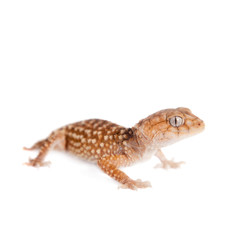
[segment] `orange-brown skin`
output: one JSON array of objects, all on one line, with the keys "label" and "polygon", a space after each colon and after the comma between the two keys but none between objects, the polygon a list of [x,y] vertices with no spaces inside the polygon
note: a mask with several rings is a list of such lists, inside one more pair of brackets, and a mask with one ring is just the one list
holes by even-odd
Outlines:
[{"label": "orange-brown skin", "polygon": [[[124,166],[128,166],[140,160],[149,158],[153,155],[157,156],[161,161],[163,169],[168,167],[177,168],[182,162],[178,163],[167,160],[161,150],[161,148],[187,137],[191,136],[200,132],[204,129],[204,122],[200,119],[191,113],[190,109],[184,108],[178,108],[176,109],[165,109],[149,116],[141,121],[131,128],[126,128],[105,120],[93,119],[79,122],[65,126],[52,132],[49,137],[36,143],[30,148],[23,148],[27,150],[40,149],[38,156],[34,159],[30,160],[26,165],[33,166],[43,166],[49,163],[43,161],[48,151],[52,148],[60,150],[65,150],[87,160],[96,161],[99,167],[107,174],[122,184],[122,187],[133,189],[150,187],[152,185],[148,182],[143,182],[140,180],[133,180],[118,168]],[[178,124],[180,120],[181,126],[176,126],[173,124]]]}]

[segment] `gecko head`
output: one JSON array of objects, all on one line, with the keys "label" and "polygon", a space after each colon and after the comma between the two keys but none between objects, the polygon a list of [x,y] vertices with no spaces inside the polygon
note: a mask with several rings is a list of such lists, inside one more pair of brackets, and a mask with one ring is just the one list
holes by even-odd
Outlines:
[{"label": "gecko head", "polygon": [[140,121],[136,126],[140,132],[144,135],[144,137],[150,141],[155,145],[155,144],[161,147],[169,145],[184,138],[197,134],[204,130],[205,125],[203,121],[192,113],[190,109],[181,107],[174,109],[167,109],[159,111]]}]

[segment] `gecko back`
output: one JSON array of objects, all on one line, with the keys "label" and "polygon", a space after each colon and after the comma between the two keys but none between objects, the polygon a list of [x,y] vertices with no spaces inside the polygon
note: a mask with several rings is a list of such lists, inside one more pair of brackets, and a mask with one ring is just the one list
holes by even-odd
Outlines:
[{"label": "gecko back", "polygon": [[126,144],[129,139],[133,137],[133,131],[113,123],[109,121],[97,119],[91,119],[71,124],[65,127],[66,143],[66,150],[85,159],[96,161],[104,155],[110,155],[123,154]]}]

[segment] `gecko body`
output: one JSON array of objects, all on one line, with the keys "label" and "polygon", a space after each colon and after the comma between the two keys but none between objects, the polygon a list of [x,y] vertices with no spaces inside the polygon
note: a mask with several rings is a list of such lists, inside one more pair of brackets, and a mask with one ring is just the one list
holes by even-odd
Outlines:
[{"label": "gecko body", "polygon": [[65,150],[84,159],[96,162],[99,167],[107,174],[122,184],[121,187],[133,189],[150,187],[151,185],[148,181],[144,182],[140,180],[133,180],[118,168],[124,166],[128,166],[140,160],[148,159],[155,155],[160,159],[162,168],[170,167],[177,168],[182,162],[179,163],[167,160],[161,150],[161,148],[174,143],[182,139],[196,134],[200,132],[204,129],[204,122],[193,114],[188,108],[177,108],[175,109],[166,109],[155,113],[140,121],[133,128],[126,128],[105,120],[93,119],[82,121],[67,125],[52,132],[49,137],[36,143],[30,148],[23,148],[29,150],[39,149],[39,153],[35,159],[30,159],[26,165],[31,166],[43,166],[49,163],[43,161],[48,151],[52,148],[59,150]]}]

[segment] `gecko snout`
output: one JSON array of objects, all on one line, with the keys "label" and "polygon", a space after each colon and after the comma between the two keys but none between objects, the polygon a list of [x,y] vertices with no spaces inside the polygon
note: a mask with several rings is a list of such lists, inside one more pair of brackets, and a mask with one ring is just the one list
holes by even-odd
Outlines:
[{"label": "gecko snout", "polygon": [[202,132],[205,128],[205,124],[204,121],[198,118],[193,126],[193,132],[196,133]]}]

